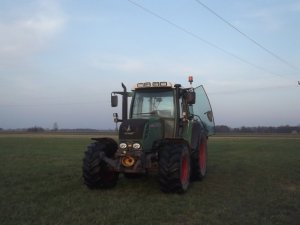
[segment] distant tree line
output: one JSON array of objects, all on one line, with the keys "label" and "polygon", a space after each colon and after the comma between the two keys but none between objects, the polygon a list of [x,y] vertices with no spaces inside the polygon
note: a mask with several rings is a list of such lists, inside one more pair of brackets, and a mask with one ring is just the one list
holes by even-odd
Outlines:
[{"label": "distant tree line", "polygon": [[216,133],[290,133],[295,134],[300,133],[300,125],[298,126],[288,126],[290,125],[276,127],[270,126],[265,126],[249,127],[243,126],[239,128],[232,128],[225,125],[218,125],[214,128],[216,129]]},{"label": "distant tree line", "polygon": [[49,132],[74,133],[79,133],[104,132],[115,132],[115,130],[113,129],[98,129],[84,128],[66,129],[58,129],[58,127],[54,127],[53,129],[45,128],[38,126],[35,126],[27,128],[9,129],[6,129],[0,128],[0,132],[25,132],[36,133]]},{"label": "distant tree line", "polygon": [[44,128],[35,126],[33,127],[31,127],[27,129],[27,132],[35,132],[35,133],[39,132],[43,132],[46,130]]},{"label": "distant tree line", "polygon": [[[300,134],[300,125],[298,126],[288,126],[290,125],[276,127],[270,126],[265,126],[249,127],[243,126],[239,128],[232,128],[228,126],[224,125],[218,125],[215,127],[216,133],[277,133],[296,134]],[[45,129],[41,127],[37,126],[32,127],[23,129],[6,129],[0,128],[0,132],[4,132],[8,131],[13,132],[30,132],[34,133],[47,132],[80,132],[113,132],[116,130],[112,129],[102,129],[104,130],[98,129],[83,128],[71,129],[58,129],[57,125],[50,129]]]},{"label": "distant tree line", "polygon": [[79,132],[77,133],[84,132],[99,132],[104,130],[91,129],[89,128],[85,128],[69,129],[60,129],[56,128],[51,130],[49,129],[45,129],[41,127],[35,127],[37,126],[26,129],[27,132],[46,132],[44,131],[49,132],[76,132],[74,133]]}]

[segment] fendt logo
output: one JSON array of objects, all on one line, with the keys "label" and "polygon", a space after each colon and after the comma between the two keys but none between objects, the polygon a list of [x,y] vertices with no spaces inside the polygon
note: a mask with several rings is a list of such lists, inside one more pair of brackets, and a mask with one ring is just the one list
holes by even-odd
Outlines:
[{"label": "fendt logo", "polygon": [[129,135],[134,135],[135,133],[132,129],[130,125],[128,125],[127,128],[125,126],[124,129],[125,130],[124,134]]}]

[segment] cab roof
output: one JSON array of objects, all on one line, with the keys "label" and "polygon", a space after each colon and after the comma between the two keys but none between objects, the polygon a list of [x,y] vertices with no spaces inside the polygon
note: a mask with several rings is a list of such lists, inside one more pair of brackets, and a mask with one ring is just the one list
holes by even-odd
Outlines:
[{"label": "cab roof", "polygon": [[133,88],[133,90],[143,89],[156,88],[174,88],[174,85],[170,82],[162,81],[164,82],[141,82],[136,84]]}]

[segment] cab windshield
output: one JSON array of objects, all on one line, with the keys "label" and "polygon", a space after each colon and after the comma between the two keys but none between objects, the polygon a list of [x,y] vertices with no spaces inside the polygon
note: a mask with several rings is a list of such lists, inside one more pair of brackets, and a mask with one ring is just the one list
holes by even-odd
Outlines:
[{"label": "cab windshield", "polygon": [[158,91],[157,89],[153,90],[140,90],[135,92],[131,113],[131,118],[147,118],[155,116],[167,118],[174,118],[174,102],[173,91],[171,90],[162,90]]}]

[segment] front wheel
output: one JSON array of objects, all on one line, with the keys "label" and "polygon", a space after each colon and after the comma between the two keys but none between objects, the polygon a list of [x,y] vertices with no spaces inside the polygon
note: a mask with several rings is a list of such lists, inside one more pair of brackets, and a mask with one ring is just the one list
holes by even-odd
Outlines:
[{"label": "front wheel", "polygon": [[159,153],[159,179],[161,190],[164,192],[174,192],[181,193],[185,192],[188,188],[190,183],[190,154],[189,149],[186,144],[182,143],[175,143],[169,142],[162,147]]},{"label": "front wheel", "polygon": [[115,186],[117,182],[119,174],[118,172],[113,171],[105,161],[100,158],[102,153],[108,155],[106,150],[115,151],[110,144],[98,142],[95,142],[88,146],[86,153],[85,151],[85,156],[83,160],[83,176],[84,182],[88,187],[92,189],[99,188],[111,188]]}]

